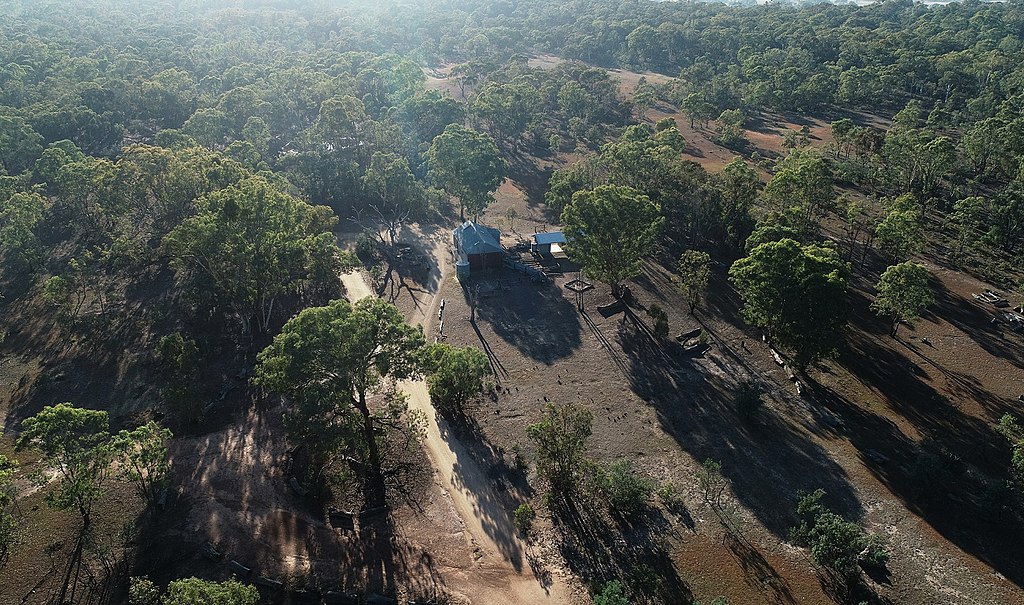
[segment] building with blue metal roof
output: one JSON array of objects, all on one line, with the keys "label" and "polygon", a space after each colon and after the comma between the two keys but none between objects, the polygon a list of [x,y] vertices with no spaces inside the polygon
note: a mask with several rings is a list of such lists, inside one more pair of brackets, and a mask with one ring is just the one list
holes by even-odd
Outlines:
[{"label": "building with blue metal roof", "polygon": [[467,221],[453,230],[453,240],[456,250],[458,262],[468,264],[470,271],[501,267],[504,250],[500,241],[500,231],[494,228],[484,226],[471,221]]},{"label": "building with blue metal roof", "polygon": [[562,252],[562,244],[566,244],[566,239],[564,235],[561,231],[553,231],[551,232],[542,232],[533,234],[533,242],[531,246],[531,251],[538,254],[545,255],[552,255]]}]

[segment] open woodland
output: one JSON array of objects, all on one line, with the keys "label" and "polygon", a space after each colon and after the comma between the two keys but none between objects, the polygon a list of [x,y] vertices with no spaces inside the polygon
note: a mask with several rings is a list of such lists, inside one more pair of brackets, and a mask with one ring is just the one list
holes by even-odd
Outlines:
[{"label": "open woodland", "polygon": [[[517,605],[1024,604],[1024,4],[969,1],[938,6],[895,0],[862,5],[581,0],[175,0],[5,0],[0,15],[0,604],[169,605],[284,603]],[[502,268],[457,274],[453,230],[468,220],[496,229],[506,256]],[[530,252],[535,233],[562,231],[565,255]]]}]

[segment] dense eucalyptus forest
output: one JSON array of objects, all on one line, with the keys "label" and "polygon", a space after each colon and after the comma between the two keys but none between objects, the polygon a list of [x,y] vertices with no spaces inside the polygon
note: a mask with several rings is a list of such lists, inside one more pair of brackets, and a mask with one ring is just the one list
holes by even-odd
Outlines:
[{"label": "dense eucalyptus forest", "polygon": [[[732,5],[638,0],[266,1],[6,0],[0,11],[0,603],[187,605],[203,603],[715,603],[1016,603],[1024,599],[1024,408],[1024,6],[1017,2]],[[498,229],[509,269],[456,280],[451,231],[468,219]],[[571,271],[523,268],[531,235],[562,230]],[[587,312],[581,289],[572,306],[572,278],[586,285],[590,304],[623,314],[621,321]]]}]

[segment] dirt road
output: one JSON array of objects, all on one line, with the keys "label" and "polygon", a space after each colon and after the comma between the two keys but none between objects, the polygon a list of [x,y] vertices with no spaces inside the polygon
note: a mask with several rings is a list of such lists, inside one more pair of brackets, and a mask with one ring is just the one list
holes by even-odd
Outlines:
[{"label": "dirt road", "polygon": [[346,291],[348,300],[352,302],[368,297],[372,296],[373,294],[361,271],[355,271],[341,275],[341,279]]},{"label": "dirt road", "polygon": [[[410,408],[422,411],[427,421],[424,446],[437,473],[437,477],[463,522],[468,547],[476,549],[480,556],[474,566],[449,579],[452,587],[475,604],[487,605],[500,603],[505,605],[568,604],[572,602],[571,593],[563,579],[555,574],[534,572],[527,559],[528,545],[517,535],[504,499],[469,451],[452,433],[444,420],[438,418],[434,410],[424,381],[404,381],[399,388],[409,396]],[[426,334],[430,335],[439,304],[437,293],[448,272],[442,259],[446,258],[447,249],[442,238],[433,238],[435,244],[432,250],[424,250],[430,258],[431,270],[438,273],[437,287],[431,294],[429,304],[422,305],[411,321],[423,326]],[[373,294],[361,272],[354,272],[341,276],[351,302]]]}]

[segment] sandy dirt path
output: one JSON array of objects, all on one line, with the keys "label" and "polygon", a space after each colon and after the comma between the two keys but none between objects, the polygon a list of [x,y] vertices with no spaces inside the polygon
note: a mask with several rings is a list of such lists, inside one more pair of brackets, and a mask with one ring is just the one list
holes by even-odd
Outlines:
[{"label": "sandy dirt path", "polygon": [[[535,573],[528,560],[528,545],[520,539],[512,523],[511,512],[505,508],[505,500],[469,451],[452,433],[444,420],[438,418],[431,403],[425,381],[403,381],[399,388],[409,396],[410,408],[422,411],[427,421],[424,446],[437,473],[437,477],[463,522],[468,547],[479,553],[476,565],[450,578],[453,587],[476,605],[505,605],[568,604],[572,602],[571,592],[562,578],[550,573]],[[448,276],[445,260],[449,253],[443,237],[432,237],[433,249],[424,250],[430,258],[431,270],[438,275],[436,288],[431,294],[429,304],[423,305],[410,321],[423,327],[430,341],[440,302],[438,294],[441,285]],[[374,295],[361,271],[341,275],[350,302]]]}]

